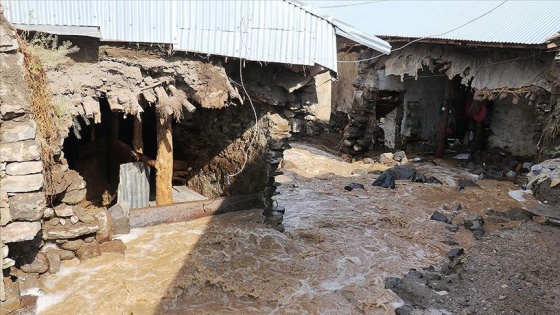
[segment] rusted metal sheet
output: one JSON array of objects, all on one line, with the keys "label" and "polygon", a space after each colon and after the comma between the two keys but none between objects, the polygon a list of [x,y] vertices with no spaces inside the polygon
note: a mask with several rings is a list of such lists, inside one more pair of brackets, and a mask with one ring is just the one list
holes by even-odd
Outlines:
[{"label": "rusted metal sheet", "polygon": [[203,217],[229,212],[259,208],[264,208],[262,197],[259,193],[254,195],[227,197],[180,203],[170,205],[137,209],[130,212],[130,223],[132,228],[162,224],[168,223],[181,222],[193,220]]},{"label": "rusted metal sheet", "polygon": [[118,202],[126,201],[131,205],[131,209],[140,208],[149,206],[149,200],[150,188],[149,184],[150,174],[150,167],[142,162],[133,162],[131,163],[121,164],[120,167],[118,191],[118,197],[117,195]]}]

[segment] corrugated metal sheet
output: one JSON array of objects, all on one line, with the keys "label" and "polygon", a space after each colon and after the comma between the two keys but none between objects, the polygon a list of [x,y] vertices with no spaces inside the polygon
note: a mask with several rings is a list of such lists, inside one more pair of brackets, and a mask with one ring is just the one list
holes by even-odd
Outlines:
[{"label": "corrugated metal sheet", "polygon": [[145,207],[149,207],[149,199],[150,189],[149,185],[150,173],[150,167],[142,162],[133,162],[120,165],[119,182],[117,196],[117,202],[127,201],[130,205],[132,209]]},{"label": "corrugated metal sheet", "polygon": [[542,44],[548,36],[560,31],[560,1],[498,1],[348,1],[338,3],[330,1],[310,1],[303,1],[317,8],[322,12],[349,23],[367,33],[382,36],[421,38],[425,37],[443,39],[485,42],[500,43],[533,44]]},{"label": "corrugated metal sheet", "polygon": [[35,31],[59,35],[76,35],[88,37],[101,38],[102,36],[99,30],[99,27],[93,26],[70,26],[48,25],[39,25],[17,24],[13,24],[16,28],[25,31]]},{"label": "corrugated metal sheet", "polygon": [[[266,1],[248,0],[183,1],[179,0],[139,1],[94,0],[88,1],[38,0],[4,0],[7,18],[11,23],[42,25],[99,26],[103,40],[112,41],[160,43],[173,44],[175,50],[227,56],[256,61],[306,65],[318,64],[335,71],[337,62],[335,24],[327,17],[314,14],[298,3],[285,0]],[[385,53],[389,53],[390,45],[381,39],[363,33],[344,23],[343,28],[348,33],[355,34],[360,43]]]}]

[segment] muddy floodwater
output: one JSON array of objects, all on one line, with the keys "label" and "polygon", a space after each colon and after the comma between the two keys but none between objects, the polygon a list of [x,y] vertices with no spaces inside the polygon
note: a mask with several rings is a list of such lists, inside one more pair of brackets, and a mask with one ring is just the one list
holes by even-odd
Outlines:
[{"label": "muddy floodwater", "polygon": [[[425,176],[434,176],[444,182],[444,186],[397,181],[396,190],[370,186],[376,175],[367,171],[384,170],[384,165],[343,162],[337,157],[302,144],[296,144],[285,153],[285,173],[276,179],[283,183],[275,200],[287,209],[284,219],[285,232],[281,233],[264,224],[259,210],[242,211],[188,222],[133,229],[131,234],[120,237],[127,244],[126,256],[108,254],[80,263],[71,261],[62,267],[60,272],[46,277],[42,289],[33,291],[38,295],[38,313],[43,314],[362,314],[391,314],[403,302],[394,294],[384,288],[384,277],[403,275],[410,269],[437,263],[454,243],[467,248],[474,243],[472,233],[464,229],[452,234],[447,228],[448,224],[428,219],[433,211],[445,205],[452,210],[460,203],[463,209],[452,214],[454,224],[460,222],[466,213],[483,213],[490,209],[500,211],[535,203],[531,196],[525,196],[526,201],[520,202],[507,195],[516,188],[512,183],[484,180],[478,182],[480,187],[468,187],[460,192],[455,189],[458,179],[467,175],[458,169],[433,165],[428,163],[415,165]],[[345,191],[342,187],[353,182],[363,184],[366,190]]]}]

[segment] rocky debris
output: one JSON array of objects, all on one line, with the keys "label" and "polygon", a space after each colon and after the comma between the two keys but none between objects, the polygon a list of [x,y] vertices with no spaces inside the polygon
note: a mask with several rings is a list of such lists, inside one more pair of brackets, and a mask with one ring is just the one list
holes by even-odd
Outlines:
[{"label": "rocky debris", "polygon": [[41,219],[44,215],[46,205],[44,193],[40,192],[36,192],[34,193],[25,193],[17,194],[9,198],[9,208],[11,216],[13,220],[32,221],[37,221]]},{"label": "rocky debris", "polygon": [[458,180],[457,191],[460,191],[466,188],[467,187],[476,187],[481,188],[474,181],[469,179],[462,178]]},{"label": "rocky debris", "polygon": [[82,261],[90,259],[101,255],[99,244],[96,240],[94,240],[90,243],[84,243],[76,252],[77,257]]},{"label": "rocky debris", "polygon": [[479,215],[473,214],[468,214],[465,218],[463,223],[465,227],[466,228],[472,231],[483,231],[483,230],[482,226],[484,222],[483,218]]},{"label": "rocky debris", "polygon": [[362,184],[356,183],[351,183],[347,185],[343,188],[347,191],[351,191],[355,189],[365,189],[365,188]]},{"label": "rocky debris", "polygon": [[436,210],[437,211],[434,211],[430,217],[431,221],[432,220],[443,222],[449,224],[451,224],[451,220],[446,216],[440,212]]},{"label": "rocky debris", "polygon": [[[101,243],[112,240],[114,231],[114,226],[112,218],[106,210],[101,209],[91,216],[95,219],[96,217],[99,227],[99,229],[96,234],[96,238],[99,243]],[[89,218],[87,212],[85,216],[80,216],[80,220],[85,223],[89,223]],[[83,219],[86,218],[86,220]]]},{"label": "rocky debris", "polygon": [[404,151],[398,151],[394,153],[382,153],[379,157],[378,159],[379,163],[387,165],[391,167],[408,163],[408,160],[406,155]]},{"label": "rocky debris", "polygon": [[130,233],[130,205],[126,202],[120,202],[108,209],[109,216],[110,216],[113,223],[114,231],[115,234],[126,234]]},{"label": "rocky debris", "polygon": [[96,223],[91,223],[87,224],[82,222],[80,222],[74,225],[69,224],[52,226],[48,224],[43,225],[44,231],[44,238],[48,240],[65,239],[77,238],[77,237],[88,234],[92,234],[98,231],[99,227]]},{"label": "rocky debris", "polygon": [[41,274],[44,273],[49,270],[49,266],[47,256],[45,253],[39,252],[35,257],[35,258],[32,263],[22,265],[20,268],[23,272],[30,273],[37,273]]},{"label": "rocky debris", "polygon": [[117,239],[118,240],[114,240],[103,243],[99,245],[99,250],[100,248],[101,253],[115,253],[120,254],[124,257],[125,256],[126,246],[122,241]]},{"label": "rocky debris", "polygon": [[393,291],[402,299],[410,305],[419,308],[426,309],[436,304],[440,297],[433,289],[426,285],[429,281],[425,279],[422,273],[413,270],[401,278],[385,278],[385,288]]},{"label": "rocky debris", "polygon": [[419,173],[413,168],[405,166],[395,166],[381,173],[379,177],[371,185],[386,188],[395,188],[395,180],[409,180],[413,182],[424,183],[434,183],[443,184],[434,177],[426,178],[425,176]]},{"label": "rocky debris", "polygon": [[3,244],[9,243],[20,242],[24,241],[33,240],[37,234],[41,229],[41,222],[12,222],[3,227],[2,228],[1,238]]}]

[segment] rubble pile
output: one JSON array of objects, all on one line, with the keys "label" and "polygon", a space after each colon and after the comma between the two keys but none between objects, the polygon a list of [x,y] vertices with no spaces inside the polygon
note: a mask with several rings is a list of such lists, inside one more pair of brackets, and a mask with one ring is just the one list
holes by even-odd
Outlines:
[{"label": "rubble pile", "polygon": [[543,162],[532,166],[530,172],[526,175],[527,181],[525,188],[532,190],[535,197],[543,203],[553,206],[560,206],[560,158],[557,158],[544,161]]}]

